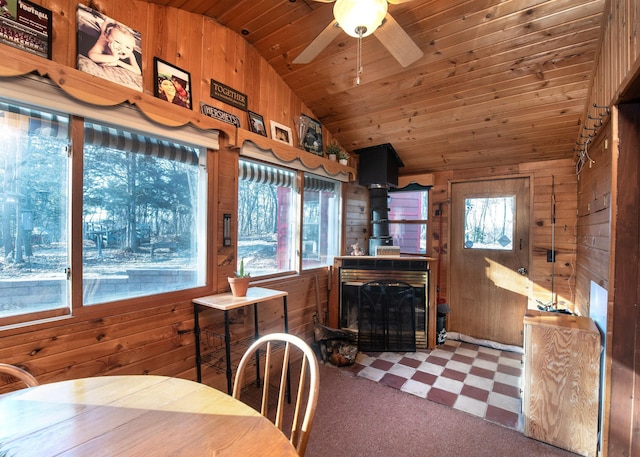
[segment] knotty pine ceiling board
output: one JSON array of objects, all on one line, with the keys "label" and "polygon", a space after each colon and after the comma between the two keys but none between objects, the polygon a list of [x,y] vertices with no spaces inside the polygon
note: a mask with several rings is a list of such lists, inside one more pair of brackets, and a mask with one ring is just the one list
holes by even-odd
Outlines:
[{"label": "knotty pine ceiling board", "polygon": [[373,35],[363,40],[363,72],[361,86],[354,85],[357,41],[342,32],[308,65],[296,65],[291,62],[333,20],[332,5],[308,0],[148,0],[155,3],[211,17],[240,35],[258,51],[291,89],[347,150],[390,142],[405,164],[400,174],[458,169],[574,157],[573,148],[581,130],[580,119],[584,109],[599,38],[604,0],[416,0],[397,5],[389,5],[389,12],[424,52],[424,57],[403,69]]}]

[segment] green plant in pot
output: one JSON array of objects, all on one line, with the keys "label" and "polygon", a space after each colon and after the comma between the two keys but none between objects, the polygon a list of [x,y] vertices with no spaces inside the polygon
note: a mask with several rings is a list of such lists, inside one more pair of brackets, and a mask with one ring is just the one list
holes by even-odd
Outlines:
[{"label": "green plant in pot", "polygon": [[346,151],[342,150],[338,153],[338,159],[341,164],[346,165],[348,164],[349,155]]},{"label": "green plant in pot", "polygon": [[326,153],[329,159],[333,161],[335,161],[341,152],[343,152],[339,145],[334,141],[329,145],[327,146]]},{"label": "green plant in pot", "polygon": [[246,296],[247,291],[251,278],[249,273],[245,271],[244,264],[244,259],[242,258],[240,262],[239,269],[234,272],[234,276],[227,279],[230,285],[232,294],[238,297],[242,297]]}]

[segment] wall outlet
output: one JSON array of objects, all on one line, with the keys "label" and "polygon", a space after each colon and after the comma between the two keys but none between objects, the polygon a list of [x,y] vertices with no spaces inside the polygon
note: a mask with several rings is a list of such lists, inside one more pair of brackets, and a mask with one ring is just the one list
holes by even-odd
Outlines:
[{"label": "wall outlet", "polygon": [[557,251],[549,250],[547,250],[547,262],[552,263],[556,262],[555,261],[555,256],[557,255]]}]

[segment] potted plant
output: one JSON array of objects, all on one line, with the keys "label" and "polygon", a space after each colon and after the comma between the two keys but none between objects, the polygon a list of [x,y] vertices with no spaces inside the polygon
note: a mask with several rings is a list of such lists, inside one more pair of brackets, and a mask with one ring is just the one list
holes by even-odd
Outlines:
[{"label": "potted plant", "polygon": [[233,296],[242,297],[246,296],[247,290],[249,286],[250,279],[250,273],[245,272],[244,265],[244,259],[242,258],[240,262],[239,270],[234,272],[234,276],[228,278],[229,285],[230,285]]},{"label": "potted plant", "polygon": [[333,161],[336,161],[337,157],[342,151],[342,150],[338,144],[334,141],[327,147],[326,153],[329,159]]},{"label": "potted plant", "polygon": [[339,163],[343,165],[348,165],[349,154],[346,151],[342,150],[341,150],[338,155]]}]

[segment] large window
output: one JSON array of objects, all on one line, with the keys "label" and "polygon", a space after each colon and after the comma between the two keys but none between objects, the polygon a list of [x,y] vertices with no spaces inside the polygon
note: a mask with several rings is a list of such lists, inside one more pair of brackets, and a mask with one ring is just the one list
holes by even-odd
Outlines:
[{"label": "large window", "polygon": [[205,238],[197,235],[204,232],[206,195],[199,183],[204,183],[204,167],[200,167],[200,149],[86,121],[84,134],[83,247],[83,292],[85,305],[205,285],[204,272],[206,268],[203,255],[197,255],[205,252]]},{"label": "large window", "polygon": [[305,173],[304,178],[303,210],[302,233],[302,268],[312,268],[332,264],[334,256],[339,256],[341,223],[340,219],[341,211],[341,186],[339,182]]},{"label": "large window", "polygon": [[68,182],[69,170],[68,147],[68,118],[41,110],[29,109],[0,102],[0,128],[2,132],[0,144],[0,241],[2,248],[0,259],[0,317],[4,318],[27,314],[40,313],[45,316],[69,313],[68,287],[66,270],[70,265],[67,230],[68,212]]},{"label": "large window", "polygon": [[238,261],[243,260],[245,269],[254,276],[296,271],[296,246],[299,240],[298,203],[296,188],[296,174],[290,170],[247,160],[239,160],[238,206]]},{"label": "large window", "polygon": [[412,190],[410,191],[399,191],[389,192],[389,235],[392,237],[394,246],[399,246],[402,253],[413,254],[426,254],[427,240],[428,198],[428,190]]},{"label": "large window", "polygon": [[[156,136],[160,130],[149,123],[149,132],[145,135],[40,108],[32,108],[17,102],[0,99],[0,126],[3,130],[0,145],[0,325],[12,325],[71,314],[73,306],[91,305],[206,285],[206,233],[207,183],[204,142],[217,142],[217,138],[177,128],[174,136],[200,141],[200,147]],[[140,119],[139,114],[121,108],[117,116],[124,124],[129,119]],[[71,195],[76,202],[82,199],[82,214],[72,213]],[[82,272],[82,287],[71,287],[71,282]],[[74,252],[82,251],[81,264],[75,264]],[[82,297],[71,297],[71,290],[82,290]],[[71,169],[80,170],[81,161],[83,175],[72,175]],[[58,107],[56,96],[50,94],[50,102]],[[147,126],[146,121],[137,121],[139,130]]]}]

